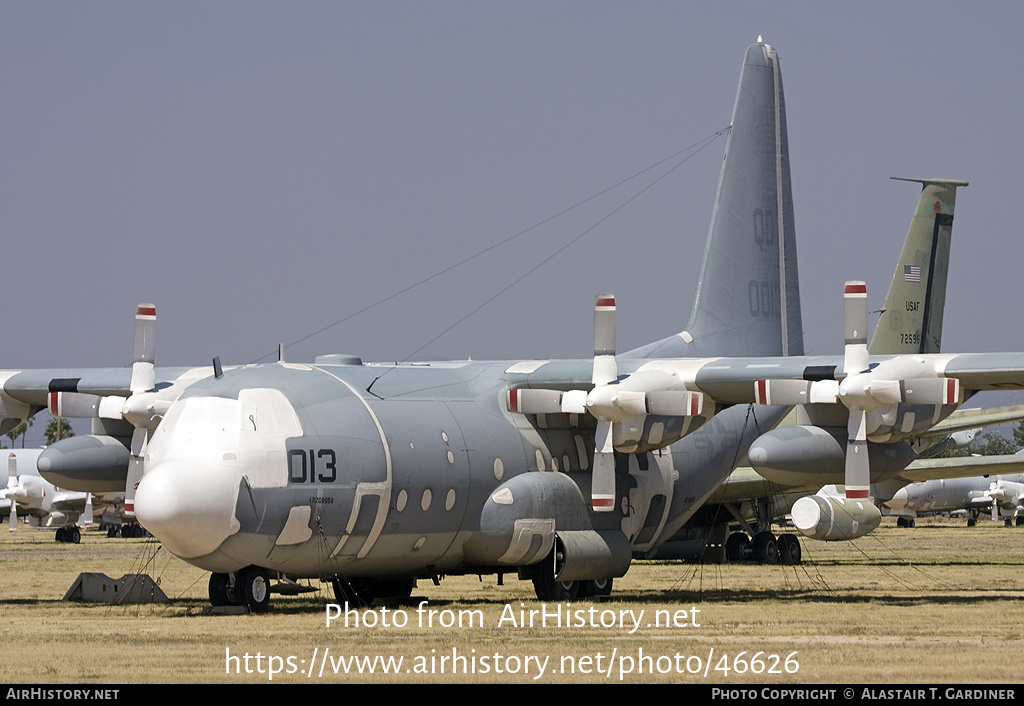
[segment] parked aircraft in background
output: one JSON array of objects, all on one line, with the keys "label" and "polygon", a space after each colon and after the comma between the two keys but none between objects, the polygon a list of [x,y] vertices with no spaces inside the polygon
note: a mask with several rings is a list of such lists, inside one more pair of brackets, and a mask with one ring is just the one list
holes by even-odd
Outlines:
[{"label": "parked aircraft in background", "polygon": [[144,529],[133,521],[125,522],[123,493],[98,493],[74,491],[56,487],[41,476],[37,469],[37,463],[45,449],[17,449],[8,451],[8,478],[6,488],[0,492],[0,517],[7,516],[11,534],[17,532],[17,518],[19,513],[32,528],[56,529],[55,538],[58,542],[79,543],[82,531],[97,523],[106,527],[107,537],[148,537]]},{"label": "parked aircraft in background", "polygon": [[60,490],[39,476],[35,466],[42,449],[6,450],[8,459],[8,476],[6,488],[0,494],[3,498],[2,512],[8,517],[9,529],[12,534],[17,533],[19,513],[35,526],[56,529],[56,541],[79,543],[81,529],[88,527],[93,522],[93,508],[91,497],[86,493]]},{"label": "parked aircraft in background", "polygon": [[[990,512],[993,522],[1002,517],[1007,526],[1024,524],[1024,472],[1012,475],[995,475],[933,480],[909,484],[896,491],[891,498],[883,503],[889,514],[897,517],[901,526],[913,526],[913,519],[923,514],[965,510],[969,513],[968,526],[974,526],[983,512]],[[1024,456],[1014,455],[1020,466],[1024,468]],[[972,457],[982,459],[990,457]]]}]

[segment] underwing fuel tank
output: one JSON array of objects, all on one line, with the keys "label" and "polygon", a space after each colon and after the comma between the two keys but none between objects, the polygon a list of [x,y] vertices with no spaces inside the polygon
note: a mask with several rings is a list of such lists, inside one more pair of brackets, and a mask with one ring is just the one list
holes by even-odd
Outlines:
[{"label": "underwing fuel tank", "polygon": [[856,500],[833,496],[814,495],[801,498],[793,505],[791,516],[794,524],[801,533],[810,538],[827,541],[835,541],[856,539],[877,528],[881,520],[881,512],[870,499]]},{"label": "underwing fuel tank", "polygon": [[[752,467],[763,477],[772,482],[787,486],[802,486],[810,484],[842,484],[845,476],[846,429],[831,430],[815,426],[790,426],[776,429],[761,435],[751,446],[748,456]],[[872,483],[897,475],[918,456],[907,442],[881,444],[868,442]]]},{"label": "underwing fuel tank", "polygon": [[37,461],[37,468],[41,476],[55,486],[70,490],[86,492],[124,492],[130,458],[129,440],[121,441],[114,437],[88,435],[72,437],[55,442],[42,451]]}]

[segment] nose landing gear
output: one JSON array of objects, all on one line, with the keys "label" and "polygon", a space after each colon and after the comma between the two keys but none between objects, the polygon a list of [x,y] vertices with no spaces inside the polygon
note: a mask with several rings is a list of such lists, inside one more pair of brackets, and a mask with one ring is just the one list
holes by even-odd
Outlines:
[{"label": "nose landing gear", "polygon": [[211,604],[215,607],[230,606],[243,606],[253,613],[260,613],[268,611],[271,588],[269,572],[262,567],[250,566],[234,573],[211,573],[209,585],[209,596]]}]

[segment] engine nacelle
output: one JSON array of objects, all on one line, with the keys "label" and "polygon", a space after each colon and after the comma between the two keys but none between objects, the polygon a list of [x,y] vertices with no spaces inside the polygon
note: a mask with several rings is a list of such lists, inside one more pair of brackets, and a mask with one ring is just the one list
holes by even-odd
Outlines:
[{"label": "engine nacelle", "polygon": [[[813,483],[843,483],[845,477],[846,429],[832,430],[816,426],[788,426],[767,432],[756,439],[747,454],[753,468],[767,480],[787,486],[801,486]],[[868,443],[868,450],[872,482],[878,482],[901,472],[917,455],[906,441],[886,444]]]},{"label": "engine nacelle", "polygon": [[860,500],[850,500],[842,497],[813,495],[801,498],[794,504],[791,515],[793,523],[802,534],[810,538],[827,541],[834,541],[855,539],[865,535],[877,527],[881,520],[881,512],[870,499]]},{"label": "engine nacelle", "polygon": [[592,530],[587,503],[578,486],[566,474],[530,472],[517,475],[504,483],[491,493],[481,514],[479,531],[474,531],[463,546],[466,558],[472,563],[484,566],[523,566],[535,564],[549,555],[554,544],[556,527],[562,532]]},{"label": "engine nacelle", "polygon": [[62,527],[70,524],[70,517],[66,514],[62,512],[51,512],[47,517],[45,526],[50,527]]},{"label": "engine nacelle", "polygon": [[37,460],[37,468],[41,476],[54,485],[65,489],[86,492],[124,492],[131,452],[126,445],[114,437],[106,436],[87,435],[67,438],[50,445],[42,452]]}]

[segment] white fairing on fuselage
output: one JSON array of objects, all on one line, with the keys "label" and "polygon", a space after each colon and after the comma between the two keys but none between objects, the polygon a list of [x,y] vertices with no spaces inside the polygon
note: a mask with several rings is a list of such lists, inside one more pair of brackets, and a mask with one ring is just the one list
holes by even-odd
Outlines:
[{"label": "white fairing on fuselage", "polygon": [[206,555],[218,549],[227,538],[240,530],[234,511],[244,470],[239,462],[241,405],[238,399],[199,396],[178,400],[173,404],[151,440],[147,452],[146,472],[136,491],[136,513],[139,521],[173,553],[186,560]]}]

